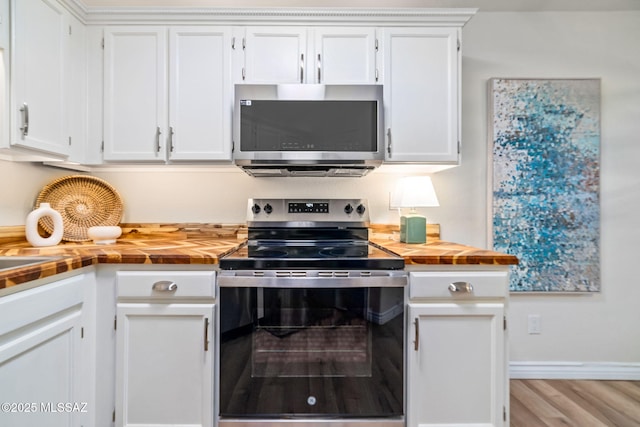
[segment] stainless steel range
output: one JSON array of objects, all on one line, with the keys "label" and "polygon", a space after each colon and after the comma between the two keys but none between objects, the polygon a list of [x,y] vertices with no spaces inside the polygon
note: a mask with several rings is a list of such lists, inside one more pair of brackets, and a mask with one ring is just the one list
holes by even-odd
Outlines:
[{"label": "stainless steel range", "polygon": [[220,297],[219,426],[303,426],[396,427],[404,425],[404,292],[407,281],[402,258],[368,242],[369,211],[365,200],[353,199],[308,200],[304,199],[251,199],[247,206],[248,243],[220,260]]}]

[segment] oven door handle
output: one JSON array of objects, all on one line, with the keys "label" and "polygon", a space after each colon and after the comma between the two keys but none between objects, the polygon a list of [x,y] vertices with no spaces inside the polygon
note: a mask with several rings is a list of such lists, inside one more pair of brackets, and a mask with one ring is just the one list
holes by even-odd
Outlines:
[{"label": "oven door handle", "polygon": [[387,276],[367,275],[363,275],[358,277],[350,276],[341,277],[339,276],[327,277],[320,275],[313,277],[296,276],[296,272],[290,275],[283,272],[277,272],[270,276],[257,276],[228,275],[222,272],[217,278],[217,282],[220,287],[237,287],[241,288],[245,287],[266,288],[355,288],[400,287],[405,287],[408,282],[406,274],[400,274]]}]

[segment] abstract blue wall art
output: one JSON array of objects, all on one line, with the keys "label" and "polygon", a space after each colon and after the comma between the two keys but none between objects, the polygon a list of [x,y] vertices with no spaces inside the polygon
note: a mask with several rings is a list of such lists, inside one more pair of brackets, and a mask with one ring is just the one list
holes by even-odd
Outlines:
[{"label": "abstract blue wall art", "polygon": [[490,236],[495,250],[515,255],[521,262],[511,270],[510,290],[514,292],[597,292],[601,290],[600,274],[600,79],[490,79],[489,84],[489,135],[491,158],[489,168],[492,179],[491,197],[492,220]]}]

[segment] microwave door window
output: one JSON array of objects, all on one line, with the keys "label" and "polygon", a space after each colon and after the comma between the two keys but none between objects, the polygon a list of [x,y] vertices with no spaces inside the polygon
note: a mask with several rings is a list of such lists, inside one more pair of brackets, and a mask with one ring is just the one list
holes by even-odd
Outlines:
[{"label": "microwave door window", "polygon": [[372,152],[377,151],[376,131],[377,105],[375,101],[259,101],[244,102],[241,106],[241,151],[315,151]]}]

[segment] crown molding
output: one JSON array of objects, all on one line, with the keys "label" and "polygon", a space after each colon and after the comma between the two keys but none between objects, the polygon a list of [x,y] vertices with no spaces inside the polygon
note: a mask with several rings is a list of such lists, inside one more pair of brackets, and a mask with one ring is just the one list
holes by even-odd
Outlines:
[{"label": "crown molding", "polygon": [[478,10],[474,8],[217,8],[143,7],[87,7],[79,0],[64,0],[70,10],[87,24],[131,24],[212,22],[231,25],[236,24],[266,23],[315,24],[361,24],[408,25],[462,27]]}]

